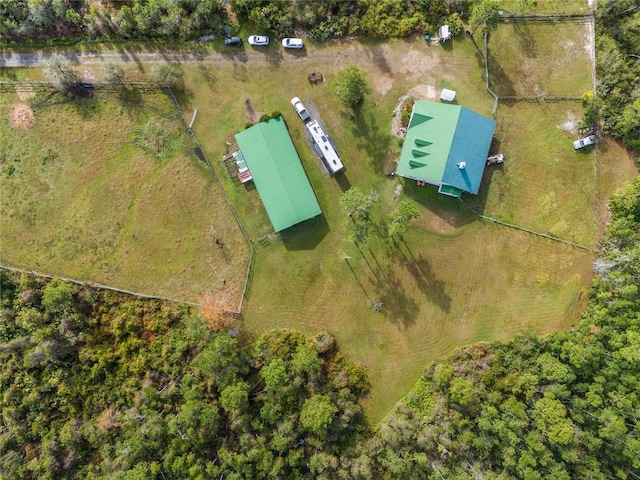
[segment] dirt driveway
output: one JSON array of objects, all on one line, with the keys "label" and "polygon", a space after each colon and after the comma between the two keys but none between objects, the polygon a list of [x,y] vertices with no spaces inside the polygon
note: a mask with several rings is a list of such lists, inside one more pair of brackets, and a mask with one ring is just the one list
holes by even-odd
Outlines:
[{"label": "dirt driveway", "polygon": [[[263,66],[276,66],[282,63],[293,64],[300,64],[300,68],[308,69],[317,64],[333,66],[338,69],[355,64],[367,70],[374,88],[381,94],[385,94],[391,87],[393,79],[401,76],[421,83],[433,73],[439,71],[444,51],[439,47],[429,47],[421,39],[415,38],[411,40],[394,40],[378,44],[362,43],[356,40],[336,41],[331,43],[294,52],[285,51],[279,47],[255,48],[246,45],[239,49],[232,47],[226,50],[214,51],[196,46],[191,52],[164,52],[123,49],[103,52],[64,53],[76,65],[98,65],[104,63],[118,63],[137,64],[142,70],[142,65],[155,63],[224,65]],[[49,54],[39,53],[2,53],[0,57],[0,68],[21,67],[41,67]]]}]

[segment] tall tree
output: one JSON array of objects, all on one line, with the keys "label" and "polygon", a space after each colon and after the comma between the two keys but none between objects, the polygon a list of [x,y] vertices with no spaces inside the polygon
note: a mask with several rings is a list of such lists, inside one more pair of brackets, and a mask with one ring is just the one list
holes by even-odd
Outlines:
[{"label": "tall tree", "polygon": [[372,93],[372,88],[367,84],[366,72],[353,65],[337,73],[335,80],[331,83],[331,87],[342,103],[353,109],[358,108],[363,102],[365,95]]},{"label": "tall tree", "polygon": [[347,216],[346,225],[348,240],[357,244],[361,243],[366,244],[367,237],[369,236],[373,225],[370,216],[370,212],[374,202],[377,201],[377,195],[372,191],[366,194],[356,187],[354,187],[343,193],[340,199],[340,207]]},{"label": "tall tree", "polygon": [[484,0],[473,8],[469,22],[474,31],[479,28],[483,35],[489,33],[497,28],[498,20],[499,20],[501,7],[497,0]]},{"label": "tall tree", "polygon": [[389,236],[392,238],[402,239],[406,233],[411,220],[418,217],[418,209],[414,202],[404,200],[399,203],[397,208],[390,214],[391,223],[389,227]]},{"label": "tall tree", "polygon": [[78,75],[67,58],[59,54],[54,54],[45,60],[44,74],[58,91],[65,92],[71,89],[78,82]]},{"label": "tall tree", "polygon": [[184,76],[184,72],[179,67],[166,64],[157,64],[152,67],[151,72],[151,77],[163,87],[176,87],[181,84]]}]

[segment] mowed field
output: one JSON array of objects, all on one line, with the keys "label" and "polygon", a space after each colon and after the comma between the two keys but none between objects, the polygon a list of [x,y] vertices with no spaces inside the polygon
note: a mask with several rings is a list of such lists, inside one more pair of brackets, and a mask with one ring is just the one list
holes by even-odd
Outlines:
[{"label": "mowed field", "polygon": [[558,21],[547,23],[518,21],[513,23],[501,23],[495,32],[491,34],[488,46],[489,70],[489,81],[491,89],[499,96],[523,96],[534,97],[538,95],[579,97],[585,92],[593,90],[592,67],[592,34],[588,21]]},{"label": "mowed field", "polygon": [[[565,328],[577,319],[587,299],[594,253],[483,221],[461,202],[438,194],[435,189],[384,175],[392,170],[402,143],[390,134],[391,115],[398,98],[416,85],[455,88],[460,103],[490,117],[493,100],[483,89],[481,46],[463,38],[443,47],[428,47],[419,39],[383,43],[369,42],[327,46],[292,55],[295,61],[253,66],[243,53],[227,54],[237,60],[232,69],[185,69],[190,89],[182,98],[186,112],[199,109],[195,129],[213,159],[233,149],[233,133],[261,112],[282,111],[324,215],[274,236],[256,190],[226,183],[227,190],[256,244],[257,249],[243,321],[247,330],[257,333],[273,328],[298,328],[308,333],[326,329],[336,335],[344,352],[367,367],[374,387],[365,406],[370,419],[377,422],[413,383],[427,363],[458,346],[480,340],[508,339],[519,332],[544,333]],[[597,194],[594,182],[594,152],[577,155],[572,148],[573,134],[562,124],[581,115],[575,101],[541,106],[523,102],[511,106],[500,104],[497,114],[496,149],[504,147],[508,162],[500,169],[488,170],[481,198],[464,197],[475,209],[545,233],[554,231],[571,241],[595,248]],[[352,186],[378,193],[375,215],[381,235],[361,250],[345,242],[344,217],[338,207],[340,193]],[[295,95],[318,111],[334,139],[346,166],[345,174],[332,177],[324,173],[307,140],[302,124],[288,102]],[[358,113],[339,106],[328,85],[338,70],[350,63],[366,70],[374,91]],[[399,183],[404,187],[402,197],[418,202],[421,213],[405,243],[390,246],[383,240],[385,216],[395,207],[394,193]],[[327,82],[310,86],[306,74],[321,70]],[[583,75],[590,78],[587,51],[583,47]],[[534,136],[529,130],[532,116],[540,121]],[[376,302],[383,302],[380,313],[372,308]],[[498,174],[506,179],[504,186],[494,178]],[[548,143],[548,150],[541,162],[540,154]],[[518,178],[522,188],[511,185]],[[576,160],[586,165],[575,169]]]},{"label": "mowed field", "polygon": [[[428,47],[420,37],[386,42],[336,42],[320,46],[309,43],[303,52],[285,52],[276,44],[260,50],[247,47],[208,52],[200,63],[184,63],[185,87],[178,95],[187,119],[198,109],[194,128],[224,188],[256,248],[247,296],[239,329],[253,336],[272,328],[297,328],[309,333],[326,330],[336,335],[342,352],[368,369],[373,388],[364,405],[370,421],[377,422],[414,383],[428,363],[462,345],[481,340],[509,339],[519,332],[543,333],[566,328],[577,320],[587,300],[595,253],[484,221],[461,201],[437,194],[436,188],[387,176],[401,148],[401,141],[390,134],[392,115],[399,97],[418,85],[437,94],[442,86],[456,90],[458,103],[490,117],[494,99],[484,91],[482,44],[463,38],[438,47]],[[601,169],[615,169],[596,185],[594,173],[599,151],[578,155],[571,149],[572,134],[562,126],[572,115],[580,117],[579,105],[569,102],[546,107],[528,103],[500,104],[497,113],[496,148],[503,148],[507,159],[503,168],[487,171],[480,198],[463,197],[476,211],[546,232],[566,221],[568,229],[556,229],[569,240],[595,247],[596,224],[601,222],[607,195],[635,173],[632,158],[624,156],[617,165],[613,144]],[[266,113],[281,111],[324,214],[275,236],[255,187],[239,185],[229,178],[220,158],[234,149],[234,134]],[[373,214],[380,234],[359,249],[345,242],[344,217],[338,206],[340,194],[352,186],[379,194]],[[346,173],[333,177],[326,174],[312,152],[302,124],[289,103],[295,95],[319,112],[346,165]],[[359,112],[351,112],[340,105],[328,86],[338,71],[352,63],[366,70],[373,91]],[[385,220],[396,204],[393,193],[402,186],[400,199],[411,199],[420,206],[420,215],[402,244],[390,244],[384,239]],[[189,202],[183,211],[208,239],[209,215],[215,215],[215,229],[233,228],[235,221],[221,202]],[[151,224],[162,224],[171,214],[164,203],[149,212]],[[193,175],[214,191],[219,185],[197,166]],[[204,256],[194,259],[195,267],[216,284]],[[574,181],[565,180],[573,160],[586,164]],[[129,76],[144,78],[149,65],[142,63],[128,67]],[[306,81],[308,72],[321,71],[327,81],[315,86]],[[175,249],[188,251],[203,243],[194,235]],[[549,158],[536,164],[543,142],[549,143]],[[163,275],[155,275],[156,288],[170,290]],[[531,115],[542,120],[533,127],[538,135],[528,135]],[[136,217],[129,228],[150,229]],[[543,212],[547,216],[539,223],[526,223]],[[194,300],[201,288],[195,280],[191,289]],[[575,201],[566,213],[564,202]],[[590,66],[580,74],[590,77]],[[381,312],[371,307],[381,301]],[[521,178],[520,190],[512,184]]]},{"label": "mowed field", "polygon": [[[241,290],[248,259],[248,246],[236,224],[228,221],[230,214],[221,189],[192,154],[191,138],[182,133],[178,112],[163,92],[131,93],[125,99],[112,92],[66,102],[58,94],[47,102],[34,92],[22,91],[20,99],[14,92],[0,95],[2,192],[0,196],[0,260],[3,264],[144,293],[192,301],[205,291]],[[150,119],[164,122],[174,134],[175,154],[160,160],[136,144],[136,131]],[[25,130],[11,129],[12,113],[15,106],[32,104],[33,125]],[[213,268],[228,281],[223,287]],[[214,236],[223,239],[224,249],[216,245]]]}]

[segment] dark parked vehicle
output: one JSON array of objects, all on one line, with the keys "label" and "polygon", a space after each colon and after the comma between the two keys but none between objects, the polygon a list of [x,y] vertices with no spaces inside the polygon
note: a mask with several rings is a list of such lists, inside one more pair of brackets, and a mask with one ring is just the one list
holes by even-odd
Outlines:
[{"label": "dark parked vehicle", "polygon": [[234,46],[240,46],[244,43],[240,37],[226,37],[224,41],[225,45]]}]

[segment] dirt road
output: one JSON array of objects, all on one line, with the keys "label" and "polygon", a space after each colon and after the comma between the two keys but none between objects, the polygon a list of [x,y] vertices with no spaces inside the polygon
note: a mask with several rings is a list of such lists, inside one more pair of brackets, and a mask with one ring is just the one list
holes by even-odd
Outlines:
[{"label": "dirt road", "polygon": [[[70,53],[63,53],[73,64],[90,66],[105,63],[137,64],[141,71],[144,64],[164,63],[179,64],[203,64],[216,66],[275,67],[281,64],[299,64],[301,69],[307,69],[319,65],[325,65],[340,69],[352,64],[366,69],[375,88],[382,93],[390,88],[394,78],[401,76],[408,79],[413,78],[422,82],[427,78],[433,78],[435,72],[441,71],[438,67],[442,64],[444,51],[440,48],[426,46],[423,40],[416,38],[412,40],[394,40],[379,44],[363,43],[356,40],[338,41],[301,50],[287,51],[278,46],[252,48],[248,45],[216,51],[196,45],[189,51],[152,51],[124,49],[100,52]],[[40,67],[51,54],[40,53],[0,53],[0,68],[23,67]],[[448,57],[447,64],[454,60]]]}]

